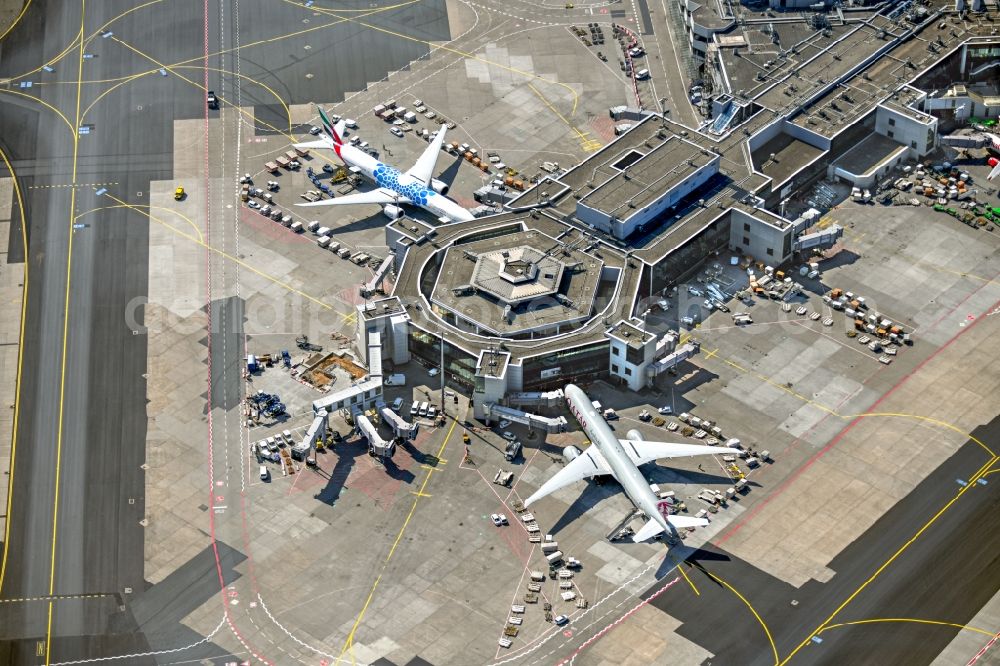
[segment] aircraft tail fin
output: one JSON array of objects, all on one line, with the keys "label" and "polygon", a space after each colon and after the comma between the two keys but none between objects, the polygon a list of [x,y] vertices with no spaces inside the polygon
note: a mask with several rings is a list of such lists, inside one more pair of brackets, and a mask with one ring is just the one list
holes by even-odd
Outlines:
[{"label": "aircraft tail fin", "polygon": [[338,122],[335,126],[327,116],[325,112],[321,107],[317,107],[321,118],[323,128],[328,137],[332,140],[335,145],[342,145],[343,143],[342,136],[345,126],[343,121]]}]

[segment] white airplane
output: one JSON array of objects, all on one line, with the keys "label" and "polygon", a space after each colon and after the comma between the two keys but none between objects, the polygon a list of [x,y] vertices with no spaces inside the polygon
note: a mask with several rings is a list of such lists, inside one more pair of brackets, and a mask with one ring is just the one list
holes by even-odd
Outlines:
[{"label": "white airplane", "polygon": [[304,207],[338,205],[378,204],[383,206],[383,213],[392,220],[403,216],[402,204],[410,204],[422,207],[444,222],[456,222],[472,220],[474,216],[466,209],[444,196],[448,190],[447,184],[434,178],[433,173],[445,136],[445,126],[441,128],[412,168],[404,173],[383,163],[342,140],[345,125],[343,120],[333,126],[323,110],[319,109],[325,136],[319,141],[295,144],[300,148],[333,150],[348,168],[356,167],[360,172],[378,185],[378,189],[314,202],[296,205]]},{"label": "white airplane", "polygon": [[[986,133],[993,149],[999,153],[1000,153],[1000,136],[990,133]],[[1000,160],[996,160],[991,157],[991,161],[997,162],[993,166],[993,168],[987,177],[988,180],[993,180],[996,176],[1000,175]]]},{"label": "white airplane", "polygon": [[583,391],[570,383],[564,392],[571,411],[593,444],[582,452],[574,446],[566,447],[563,454],[570,462],[523,503],[526,507],[541,498],[571,483],[595,476],[609,474],[618,481],[633,504],[647,516],[648,522],[632,537],[635,542],[645,541],[665,531],[676,537],[678,528],[707,525],[709,520],[669,514],[670,503],[657,499],[637,466],[657,459],[720,454],[721,450],[715,447],[688,444],[644,441],[637,430],[630,431],[625,439],[618,439]]}]

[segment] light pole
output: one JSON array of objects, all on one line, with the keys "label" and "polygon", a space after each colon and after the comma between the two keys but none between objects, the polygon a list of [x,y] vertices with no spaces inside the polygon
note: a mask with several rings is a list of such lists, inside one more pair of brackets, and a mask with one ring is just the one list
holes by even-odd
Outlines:
[{"label": "light pole", "polygon": [[440,363],[439,367],[440,377],[440,388],[441,410],[442,418],[445,413],[445,352],[445,339],[443,329],[440,334]]}]

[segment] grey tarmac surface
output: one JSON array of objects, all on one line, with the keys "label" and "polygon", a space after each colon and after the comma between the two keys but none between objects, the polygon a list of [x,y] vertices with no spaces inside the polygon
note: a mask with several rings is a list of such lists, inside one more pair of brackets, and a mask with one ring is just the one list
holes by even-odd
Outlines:
[{"label": "grey tarmac surface", "polygon": [[[677,632],[714,653],[713,663],[774,664],[776,659],[761,624],[729,585],[745,598],[767,626],[779,654],[784,658],[836,611],[841,610],[829,626],[795,655],[796,664],[929,664],[993,595],[1000,575],[1000,555],[990,545],[1000,526],[1000,496],[981,483],[964,490],[958,480],[966,480],[988,460],[984,450],[971,440],[828,564],[837,574],[826,584],[812,580],[798,590],[715,546],[693,552],[686,561],[693,566],[685,569],[703,597],[693,604],[693,591],[657,597],[651,604],[684,622]],[[869,585],[840,610],[838,606],[846,600],[921,528],[929,523],[930,527]],[[949,622],[960,626],[930,626],[917,622],[880,622],[842,627],[844,623],[887,618],[908,618]],[[989,446],[1000,442],[1000,418],[972,433]],[[955,501],[939,519],[934,516],[955,497]]]},{"label": "grey tarmac surface", "polygon": [[[179,616],[148,610],[157,596],[146,594],[145,615],[133,611],[128,597],[143,592],[143,520],[146,343],[126,325],[126,308],[147,293],[148,227],[139,216],[94,193],[101,186],[119,200],[142,203],[152,180],[172,179],[172,120],[204,116],[203,92],[179,77],[201,82],[205,27],[204,3],[176,1],[119,17],[109,28],[115,37],[102,40],[97,31],[136,4],[131,2],[88,3],[81,18],[81,4],[36,0],[0,48],[0,76],[35,82],[30,91],[65,117],[19,95],[0,96],[0,137],[27,197],[30,281],[17,440],[6,570],[0,595],[11,603],[0,604],[0,651],[5,663],[34,663],[51,624],[51,658],[58,661],[176,646]],[[365,27],[344,21],[333,41],[324,33],[314,39],[330,45],[302,57],[283,44],[241,64],[244,75],[301,81],[279,92],[287,103],[311,102],[318,90],[353,90],[427,51],[423,42],[365,37],[367,54],[359,47]],[[270,3],[241,3],[243,43],[291,31],[304,29],[302,17]],[[417,7],[397,16],[384,26],[395,33],[412,29],[420,39],[437,39],[448,33],[443,11]],[[220,17],[236,10],[235,2],[211,3],[208,17],[209,53],[228,47],[219,45]],[[31,72],[67,48],[82,27],[86,47],[70,49],[52,73]],[[191,62],[165,78],[154,72],[117,87],[114,79],[178,62]],[[72,193],[78,86],[81,124],[90,125],[90,133],[79,136],[74,199]],[[192,563],[200,575],[217,576],[215,557]],[[224,652],[207,644],[187,656],[218,656]],[[225,546],[220,561],[238,563],[243,556]],[[221,332],[229,337],[243,335],[237,324]],[[78,71],[82,80],[112,82],[77,85]],[[305,68],[322,75],[307,80]],[[12,252],[7,261],[23,259]]]}]

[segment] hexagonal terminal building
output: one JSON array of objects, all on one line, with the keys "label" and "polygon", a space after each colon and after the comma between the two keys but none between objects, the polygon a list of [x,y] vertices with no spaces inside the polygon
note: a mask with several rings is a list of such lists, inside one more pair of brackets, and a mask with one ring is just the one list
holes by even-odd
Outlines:
[{"label": "hexagonal terminal building", "polygon": [[557,334],[573,327],[590,316],[605,262],[591,254],[570,247],[539,231],[518,231],[479,239],[475,233],[459,240],[445,251],[442,266],[431,294],[431,302],[442,310],[445,318],[455,325],[479,334],[502,337],[518,337]]}]

